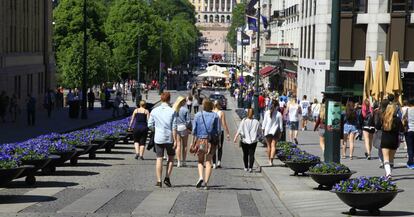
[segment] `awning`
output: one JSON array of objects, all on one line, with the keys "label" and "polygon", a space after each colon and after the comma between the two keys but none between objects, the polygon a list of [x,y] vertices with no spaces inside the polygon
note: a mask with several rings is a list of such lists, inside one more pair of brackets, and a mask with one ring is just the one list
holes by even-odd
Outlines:
[{"label": "awning", "polygon": [[269,76],[274,73],[277,72],[277,68],[276,67],[269,66],[262,68],[259,72],[259,73],[262,77],[266,77]]}]

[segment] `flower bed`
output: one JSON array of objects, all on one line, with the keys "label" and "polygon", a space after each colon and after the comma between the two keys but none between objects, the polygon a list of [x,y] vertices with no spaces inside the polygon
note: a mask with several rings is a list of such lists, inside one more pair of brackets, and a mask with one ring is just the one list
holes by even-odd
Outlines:
[{"label": "flower bed", "polygon": [[350,170],[348,167],[342,164],[332,162],[330,163],[320,163],[310,168],[308,173],[314,181],[318,183],[319,184],[318,189],[325,189],[324,186],[327,186],[326,190],[330,190],[332,187],[334,185],[342,180],[346,180],[350,178],[355,172]]}]

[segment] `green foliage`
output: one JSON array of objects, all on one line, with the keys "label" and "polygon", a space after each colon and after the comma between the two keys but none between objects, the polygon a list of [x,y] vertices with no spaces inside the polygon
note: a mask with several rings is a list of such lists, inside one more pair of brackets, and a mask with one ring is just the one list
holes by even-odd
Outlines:
[{"label": "green foliage", "polygon": [[243,27],[246,23],[245,16],[246,4],[244,3],[238,3],[234,8],[232,12],[232,18],[231,25],[229,31],[227,35],[227,40],[232,48],[235,49],[236,49],[237,45],[237,33],[236,28],[241,27]]},{"label": "green foliage", "polygon": [[330,163],[325,163],[321,162],[323,163],[318,164],[313,167],[311,167],[309,171],[313,173],[322,174],[346,174],[351,172],[349,168],[346,166],[342,164],[332,162]]}]

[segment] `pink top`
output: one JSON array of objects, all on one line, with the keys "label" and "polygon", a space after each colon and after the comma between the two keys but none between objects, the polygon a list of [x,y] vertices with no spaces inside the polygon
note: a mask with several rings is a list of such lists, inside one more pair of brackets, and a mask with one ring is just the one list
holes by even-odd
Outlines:
[{"label": "pink top", "polygon": [[364,119],[365,119],[368,114],[373,112],[373,110],[371,106],[370,106],[368,111],[366,104],[364,102],[362,105],[362,115]]}]

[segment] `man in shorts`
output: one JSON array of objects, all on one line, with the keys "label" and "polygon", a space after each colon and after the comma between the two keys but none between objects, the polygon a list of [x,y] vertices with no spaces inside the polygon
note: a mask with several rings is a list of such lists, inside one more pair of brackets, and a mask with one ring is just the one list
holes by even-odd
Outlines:
[{"label": "man in shorts", "polygon": [[148,127],[153,130],[155,130],[155,134],[154,138],[156,154],[156,172],[157,182],[155,186],[162,187],[161,179],[162,175],[162,170],[164,151],[166,149],[168,157],[168,162],[166,168],[166,173],[164,183],[166,186],[171,187],[170,177],[172,172],[175,153],[175,144],[174,139],[177,133],[176,120],[173,109],[169,105],[170,99],[171,97],[169,92],[163,92],[161,95],[161,105],[155,108],[151,111],[150,116],[148,123]]},{"label": "man in shorts", "polygon": [[307,99],[307,95],[305,95],[304,94],[303,99],[300,103],[300,105],[302,113],[302,131],[306,130],[307,128],[307,124],[309,117],[310,103]]}]

